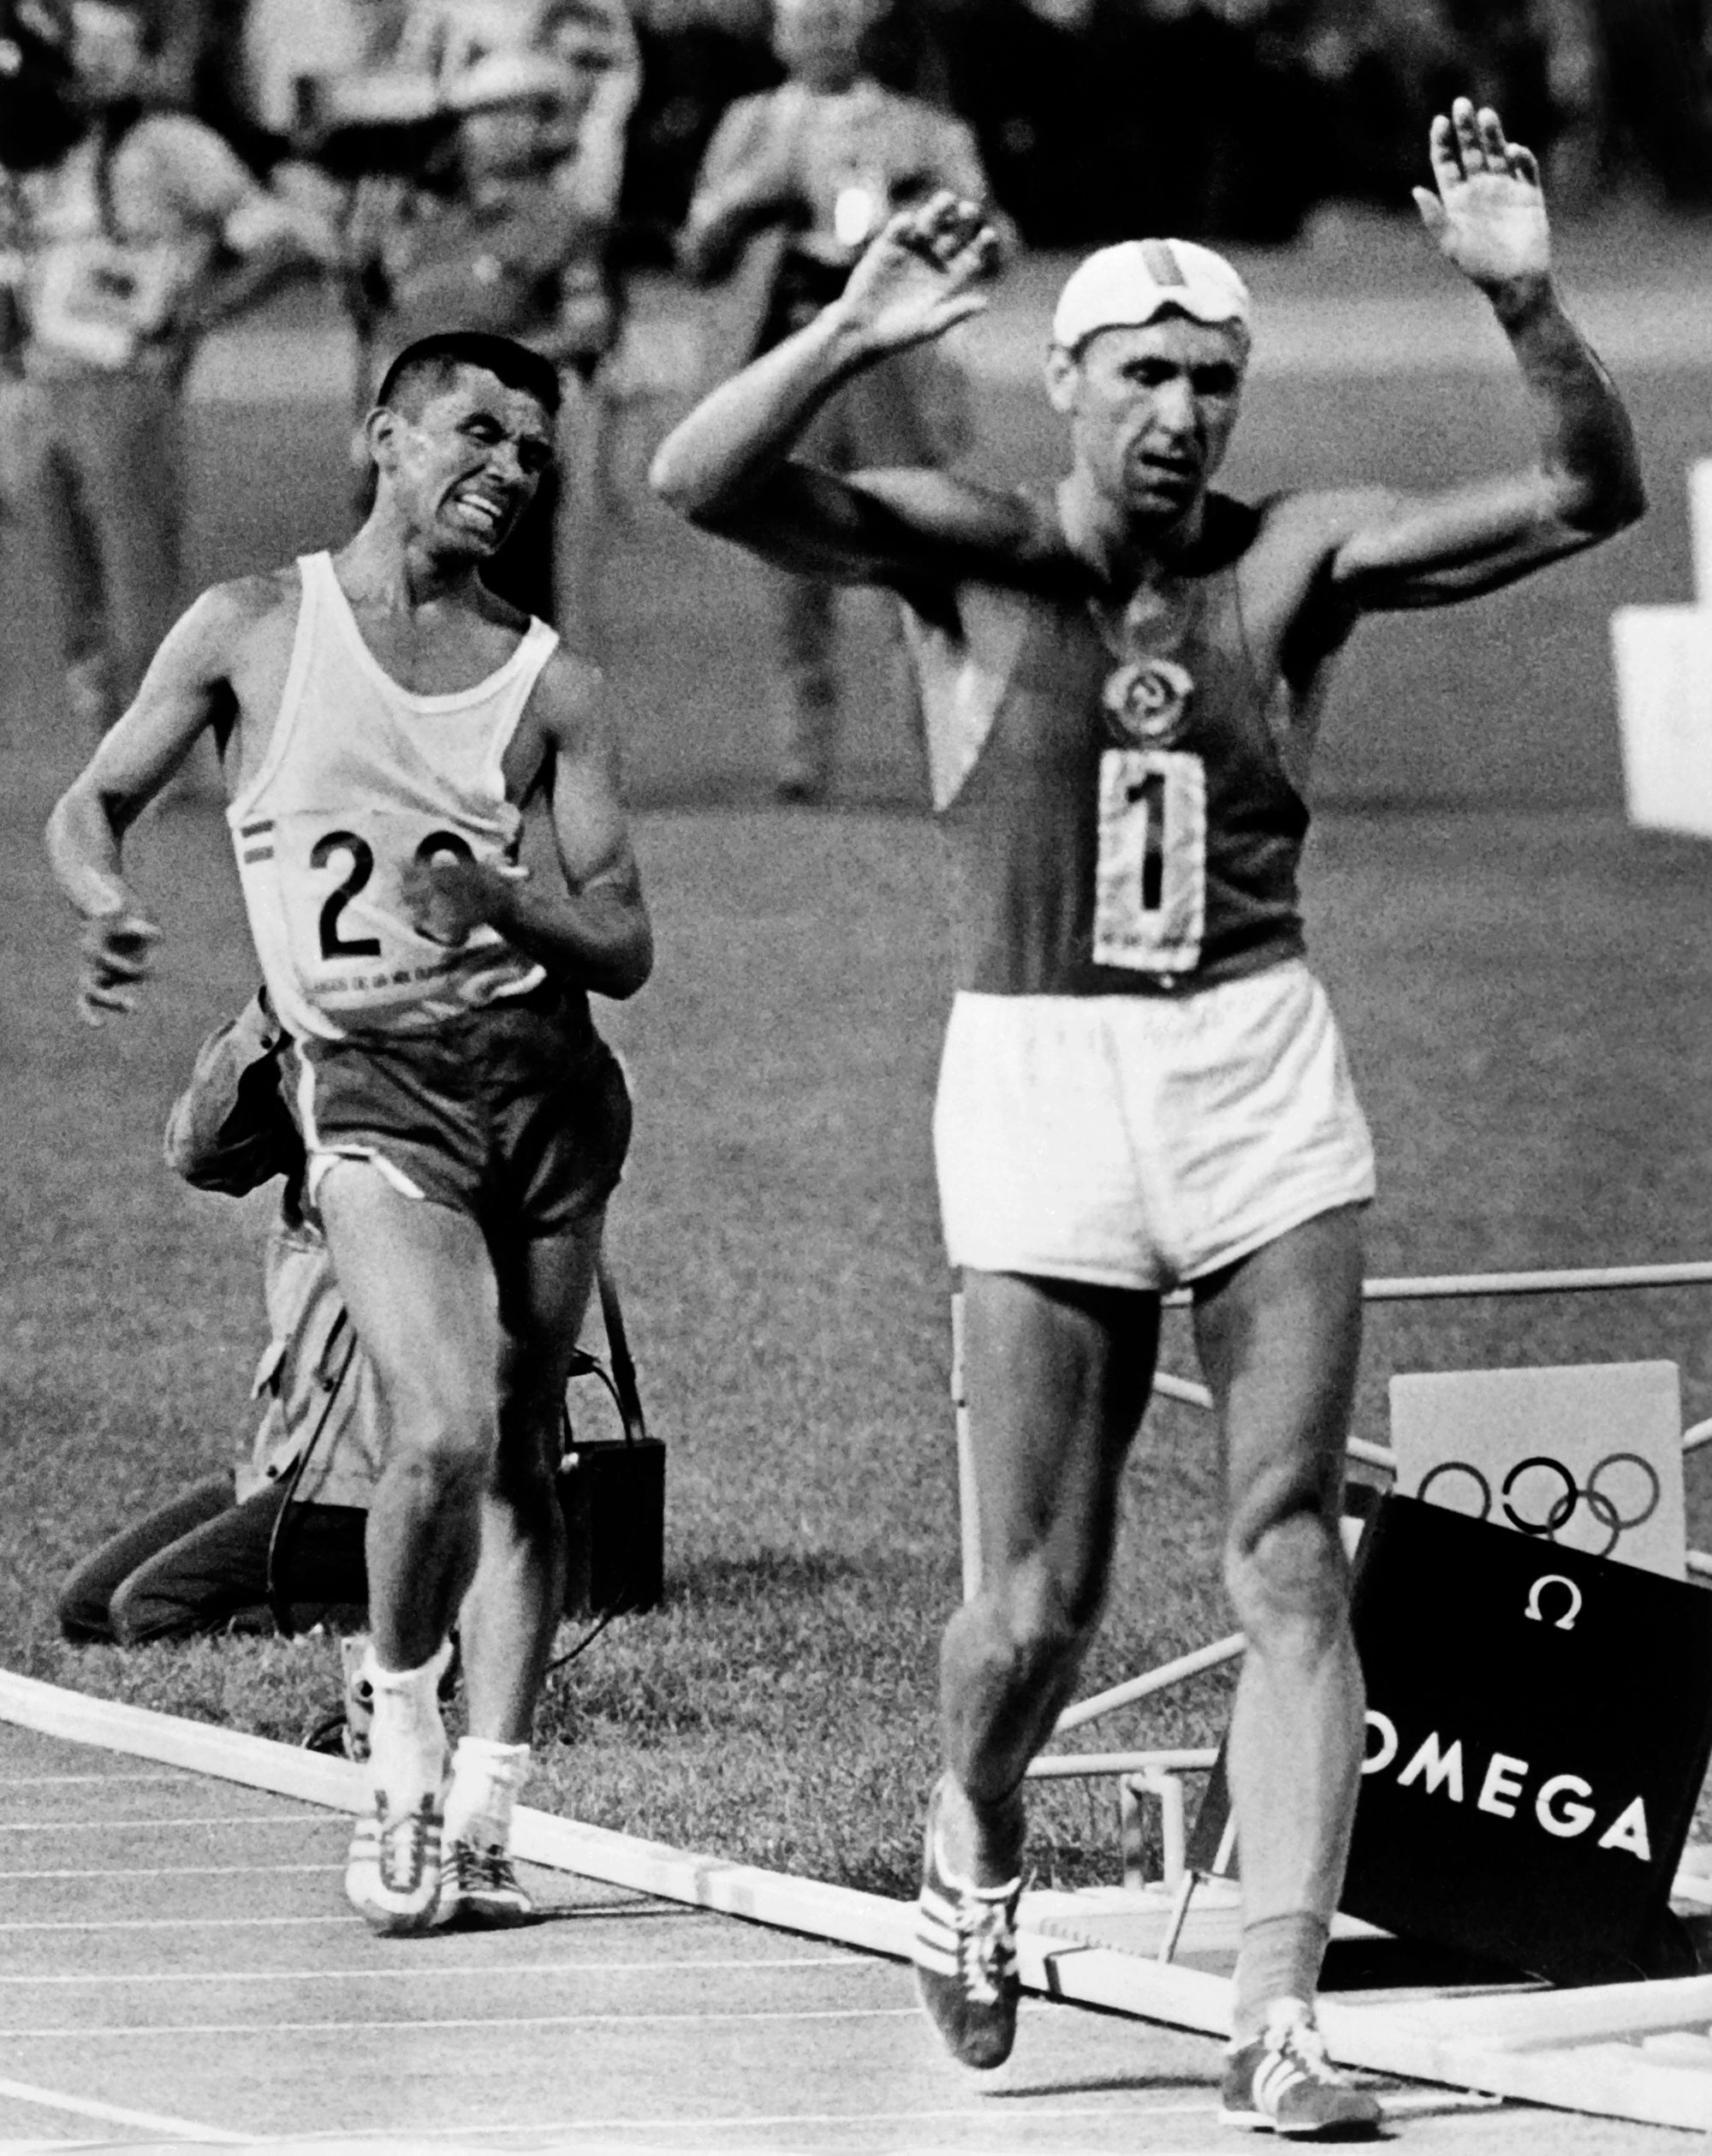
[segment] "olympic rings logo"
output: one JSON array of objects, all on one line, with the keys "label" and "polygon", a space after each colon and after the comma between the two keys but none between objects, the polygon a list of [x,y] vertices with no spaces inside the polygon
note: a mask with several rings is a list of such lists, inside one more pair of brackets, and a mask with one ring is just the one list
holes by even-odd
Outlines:
[{"label": "olympic rings logo", "polygon": [[[1650,1520],[1661,1501],[1661,1486],[1656,1471],[1644,1457],[1633,1452],[1617,1452],[1600,1461],[1582,1486],[1562,1462],[1548,1456],[1532,1456],[1512,1466],[1499,1491],[1498,1502],[1506,1522],[1523,1534],[1554,1542],[1582,1505],[1608,1537],[1603,1547],[1590,1554],[1609,1556],[1622,1535]],[[1424,1477],[1415,1494],[1424,1501],[1441,1477],[1466,1477],[1477,1491],[1478,1511],[1456,1503],[1448,1507],[1483,1522],[1494,1509],[1491,1486],[1485,1475],[1470,1462],[1442,1462]],[[1626,1470],[1640,1479],[1637,1486]]]}]

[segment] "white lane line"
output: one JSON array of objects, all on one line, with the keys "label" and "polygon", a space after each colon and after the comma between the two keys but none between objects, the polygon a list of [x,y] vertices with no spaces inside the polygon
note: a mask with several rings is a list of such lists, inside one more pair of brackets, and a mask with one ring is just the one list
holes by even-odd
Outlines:
[{"label": "white lane line", "polygon": [[135,1867],[0,1870],[0,1881],[59,1881],[116,1879],[137,1880],[148,1879],[288,1875],[343,1873],[346,1867],[342,1862],[262,1865]]},{"label": "white lane line", "polygon": [[[395,2141],[413,2142],[468,2135],[479,2130],[485,2139],[506,2135],[545,2135],[572,2132],[669,2129],[724,2132],[785,2127],[889,2125],[918,2121],[994,2121],[993,2099],[985,2097],[961,2108],[916,2106],[903,2111],[875,2111],[855,2113],[786,2113],[701,2117],[682,2114],[637,2117],[580,2118],[514,2125],[490,2124],[367,2130],[365,2138],[377,2142]],[[1061,2119],[1105,2118],[1127,2122],[1156,2118],[1214,2117],[1219,2107],[1215,2102],[1157,2104],[1125,2100],[1125,2092],[1115,2090],[1111,2105],[1029,2106],[1018,2118],[1031,2127]],[[306,2144],[349,2139],[349,2129],[326,2129],[295,2137]]]},{"label": "white lane line", "polygon": [[[484,2123],[479,2129],[486,2140],[520,2135],[540,2136],[579,2132],[691,2130],[717,2133],[789,2127],[886,2126],[918,2121],[994,2121],[993,2099],[984,2097],[964,2107],[924,2107],[852,2113],[797,2113],[586,2117],[510,2124]],[[1219,2107],[1215,2102],[1149,2103],[1140,2094],[1115,2088],[1108,2105],[1036,2105],[1019,2098],[1019,2118],[1032,2128],[1061,2119],[1115,2119],[1122,2121],[1216,2117]],[[1504,2099],[1449,2088],[1377,2091],[1387,2117],[1460,2111],[1489,2111],[1504,2107]],[[475,2129],[469,2124],[390,2129],[368,2129],[364,2138],[377,2142],[399,2141],[411,2143],[467,2135]],[[348,2128],[301,2134],[294,2138],[306,2144],[349,2139]]]},{"label": "white lane line", "polygon": [[283,2034],[332,2034],[352,2038],[368,2033],[472,2031],[657,2026],[676,2028],[756,2023],[791,2023],[886,2018],[920,2019],[921,2007],[912,2003],[895,2007],[658,2013],[591,2013],[559,2016],[384,2020],[342,2018],[338,2020],[297,2022],[277,2020],[233,2024],[138,2024],[0,2028],[0,2041],[19,2044],[44,2040],[104,2041],[132,2038],[152,2040],[163,2037],[258,2037],[271,2040]]},{"label": "white lane line", "polygon": [[199,1778],[180,1772],[117,1772],[110,1773],[71,1773],[27,1776],[0,1776],[0,1788],[56,1786],[76,1784],[191,1784]]},{"label": "white lane line", "polygon": [[[358,1925],[362,1921],[353,1909],[341,1914],[240,1917],[175,1917],[152,1919],[27,1920],[0,1921],[0,1934],[91,1933],[344,1926]],[[0,2156],[4,2156],[3,2145],[0,2143]]]},{"label": "white lane line", "polygon": [[[671,1961],[650,1960],[615,1961],[602,1957],[509,1964],[493,1962],[468,1964],[419,1962],[354,1969],[230,1970],[0,1974],[0,1986],[110,1986],[171,1984],[247,1984],[360,1981],[395,1982],[407,1978],[432,1980],[588,1975],[603,1979],[613,1974],[654,1974],[753,1969],[765,1971],[831,1968],[897,1976],[895,1964],[848,1953],[836,1956],[711,1957]],[[307,1922],[360,1921],[353,1918],[282,1920]]]},{"label": "white lane line", "polygon": [[152,2132],[205,2143],[239,2146],[252,2137],[173,2117],[106,2104],[95,2099],[80,2098],[23,2082],[0,2078],[0,2095],[31,2105],[114,2124],[135,2127]]},{"label": "white lane line", "polygon": [[68,1819],[0,1821],[0,1833],[52,1832],[68,1834],[143,1830],[169,1831],[189,1827],[306,1825],[327,1825],[339,1823],[329,1813],[306,1811],[298,1813],[202,1815],[165,1818]]}]

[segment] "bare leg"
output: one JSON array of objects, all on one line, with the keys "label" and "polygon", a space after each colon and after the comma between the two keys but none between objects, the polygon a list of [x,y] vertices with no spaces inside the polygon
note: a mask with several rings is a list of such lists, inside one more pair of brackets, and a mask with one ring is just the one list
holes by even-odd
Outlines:
[{"label": "bare leg", "polygon": [[484,1239],[473,1220],[449,1208],[404,1198],[366,1163],[338,1161],[326,1172],[319,1197],[333,1267],[357,1334],[373,1368],[386,1437],[386,1457],[371,1506],[367,1538],[372,1629],[377,1659],[389,1670],[419,1669],[443,1647],[476,1569],[484,1491],[496,1452],[501,1341],[497,1286]]},{"label": "bare leg", "polygon": [[1359,1212],[1345,1207],[1309,1221],[1197,1291],[1197,1343],[1225,1428],[1230,1494],[1226,1579],[1249,1645],[1232,1718],[1228,1760],[1241,1859],[1245,1945],[1258,1927],[1305,1918],[1323,1935],[1341,1885],[1359,1773],[1364,1691],[1348,1623],[1346,1570],[1338,1533],[1343,1459],[1360,1343],[1362,1260]]},{"label": "bare leg", "polygon": [[526,1743],[562,1605],[565,1553],[556,1479],[567,1373],[591,1291],[602,1226],[597,1218],[557,1236],[531,1240],[501,1277],[500,1315],[503,1337],[500,1367],[499,1438],[496,1460],[481,1502],[480,1559],[461,1609],[461,1632],[472,1735],[510,1744]]},{"label": "bare leg", "polygon": [[441,1896],[441,1827],[446,1746],[437,1690],[444,1646],[479,1559],[482,1499],[497,1452],[500,1340],[497,1284],[481,1230],[462,1212],[400,1195],[368,1163],[339,1160],[326,1171],[319,1196],[330,1258],[354,1326],[372,1370],[387,1446],[366,1528],[373,1704],[369,1770],[372,1809],[357,1822],[346,1868],[346,1896],[375,1930],[390,1937],[420,1933],[434,1923]]},{"label": "bare leg", "polygon": [[964,1341],[980,1534],[983,1587],[948,1623],[941,1653],[944,1753],[955,1789],[946,1793],[943,1824],[947,1855],[979,1885],[997,1885],[1014,1874],[1020,1852],[1022,1776],[1067,1700],[1103,1605],[1113,1546],[1116,1482],[1146,1403],[1157,1345],[1158,1298],[1151,1295],[972,1271],[965,1274]]}]

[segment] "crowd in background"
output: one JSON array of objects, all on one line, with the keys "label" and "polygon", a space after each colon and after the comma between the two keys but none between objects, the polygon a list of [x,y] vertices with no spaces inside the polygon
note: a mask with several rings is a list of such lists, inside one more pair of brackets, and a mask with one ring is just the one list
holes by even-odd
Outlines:
[{"label": "crowd in background", "polygon": [[[53,590],[68,716],[92,741],[126,709],[181,603],[185,382],[200,340],[292,275],[334,281],[355,325],[354,508],[366,513],[374,485],[364,420],[389,357],[429,333],[476,330],[522,341],[559,375],[557,458],[484,578],[492,589],[598,652],[601,556],[629,266],[671,265],[708,292],[699,352],[706,388],[809,320],[838,293],[883,217],[941,188],[984,203],[1001,268],[1019,241],[1067,247],[1147,232],[1262,242],[1287,241],[1321,202],[1408,205],[1431,114],[1471,93],[1538,153],[1560,211],[1635,186],[1685,207],[1712,206],[1708,0],[0,0],[0,517],[27,526]],[[252,1457],[105,1545],[69,1584],[62,1617],[74,1636],[144,1636],[224,1622],[270,1593],[276,1523],[291,1498],[276,1439],[301,1444],[309,1392],[279,1377]],[[774,569],[767,579],[776,794],[794,803],[829,797],[841,718],[836,593],[814,576]],[[936,348],[898,354],[827,400],[808,444],[833,468],[954,463],[971,438],[970,395],[954,356]],[[318,1276],[283,1268],[269,1286],[280,1374],[315,1331]],[[916,739],[913,677],[896,640],[897,697]],[[331,1522],[334,1555],[354,1549],[350,1520]]]},{"label": "crowd in background", "polygon": [[[1636,179],[1682,204],[1712,200],[1712,127],[1707,0],[895,0],[873,32],[873,67],[882,80],[955,110],[972,124],[999,199],[1031,243],[1073,246],[1140,229],[1263,241],[1288,239],[1316,203],[1337,199],[1406,205],[1426,118],[1456,91],[1498,104],[1513,133],[1540,152],[1560,207],[1571,211]],[[209,120],[259,172],[292,155],[327,116],[324,86],[353,74],[443,68],[469,53],[530,40],[543,14],[588,17],[597,45],[601,11],[529,0],[147,0],[155,34],[157,92]],[[633,256],[667,259],[712,127],[731,100],[781,79],[769,36],[769,0],[631,0],[639,78],[627,124],[621,234]],[[51,11],[68,0],[0,0],[0,5]]]}]

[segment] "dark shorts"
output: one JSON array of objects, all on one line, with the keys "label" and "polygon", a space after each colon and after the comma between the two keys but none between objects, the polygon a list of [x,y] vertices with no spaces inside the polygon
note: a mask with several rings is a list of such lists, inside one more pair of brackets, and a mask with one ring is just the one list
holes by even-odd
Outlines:
[{"label": "dark shorts", "polygon": [[311,1200],[327,1166],[341,1157],[368,1160],[402,1194],[468,1213],[486,1230],[528,1237],[557,1234],[597,1217],[621,1177],[633,1120],[628,1089],[617,1060],[593,1029],[582,999],[547,989],[514,1001],[501,1001],[425,1032],[345,1041],[294,1040],[290,1053],[293,1106],[308,1157]]}]

